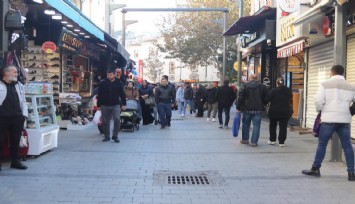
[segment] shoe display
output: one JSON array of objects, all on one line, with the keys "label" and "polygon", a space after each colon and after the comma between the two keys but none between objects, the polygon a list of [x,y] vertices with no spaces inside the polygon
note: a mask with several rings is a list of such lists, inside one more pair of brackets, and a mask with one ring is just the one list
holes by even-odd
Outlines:
[{"label": "shoe display", "polygon": [[[348,180],[351,181],[355,181],[355,173],[353,172],[348,172]],[[1,167],[0,165],[0,169],[1,171]]]},{"label": "shoe display", "polygon": [[50,61],[58,61],[59,59],[60,58],[55,58],[57,57],[50,59]]},{"label": "shoe display", "polygon": [[13,168],[22,170],[26,170],[28,167],[24,165],[19,161],[13,161],[11,164],[10,168]]},{"label": "shoe display", "polygon": [[271,145],[275,145],[277,143],[273,141],[268,141],[268,144]]},{"label": "shoe display", "polygon": [[59,79],[59,76],[57,75],[55,75],[49,78],[53,79]]},{"label": "shoe display", "polygon": [[30,65],[29,68],[32,68],[36,66],[36,63],[34,63]]},{"label": "shoe display", "polygon": [[59,85],[59,81],[56,81],[51,84],[55,84]]},{"label": "shoe display", "polygon": [[31,77],[33,78],[28,81],[35,81],[36,79],[36,77]]},{"label": "shoe display", "polygon": [[312,176],[319,177],[321,176],[319,168],[315,167],[313,167],[309,170],[304,170],[303,169],[302,174]]}]

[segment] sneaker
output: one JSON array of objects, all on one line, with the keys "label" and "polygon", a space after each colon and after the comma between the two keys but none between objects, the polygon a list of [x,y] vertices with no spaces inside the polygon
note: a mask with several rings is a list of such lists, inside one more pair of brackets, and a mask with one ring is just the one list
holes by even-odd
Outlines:
[{"label": "sneaker", "polygon": [[161,126],[160,129],[165,129],[165,126]]},{"label": "sneaker", "polygon": [[251,147],[257,147],[257,144],[253,144],[252,142]]},{"label": "sneaker", "polygon": [[224,125],[224,128],[227,129],[229,128],[228,125]]},{"label": "sneaker", "polygon": [[184,114],[180,115],[183,117],[186,115]]},{"label": "sneaker", "polygon": [[212,121],[215,122],[216,122],[215,118],[213,118]]},{"label": "sneaker", "polygon": [[221,124],[220,123],[219,128],[223,128],[223,124]]},{"label": "sneaker", "polygon": [[22,170],[26,170],[28,167],[24,165],[19,161],[12,161],[11,166],[10,164],[10,168],[13,168]]},{"label": "sneaker", "polygon": [[275,145],[277,143],[273,141],[268,141],[268,144],[271,145]]},{"label": "sneaker", "polygon": [[210,120],[210,118],[207,118],[207,122],[211,121]]},{"label": "sneaker", "polygon": [[321,176],[319,168],[315,167],[313,167],[309,170],[304,170],[303,169],[302,174],[312,176],[319,177]]},{"label": "sneaker", "polygon": [[240,140],[240,143],[243,144],[249,144],[249,141],[247,140]]},{"label": "sneaker", "polygon": [[286,145],[284,144],[279,144],[279,147],[284,147]]}]

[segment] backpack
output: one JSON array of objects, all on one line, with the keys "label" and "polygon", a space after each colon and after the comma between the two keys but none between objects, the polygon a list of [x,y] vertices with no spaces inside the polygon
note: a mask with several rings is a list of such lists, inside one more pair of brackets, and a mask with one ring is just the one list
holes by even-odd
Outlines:
[{"label": "backpack", "polygon": [[16,10],[9,10],[6,15],[5,18],[5,29],[10,30],[22,30],[23,28],[22,22],[21,19],[21,15],[20,11]]}]

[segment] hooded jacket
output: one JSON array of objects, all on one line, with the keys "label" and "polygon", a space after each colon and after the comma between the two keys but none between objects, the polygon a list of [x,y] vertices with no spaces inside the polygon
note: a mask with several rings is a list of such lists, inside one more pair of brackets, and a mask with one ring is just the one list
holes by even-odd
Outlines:
[{"label": "hooded jacket", "polygon": [[238,97],[237,110],[246,111],[246,112],[251,111],[264,111],[265,109],[265,101],[267,94],[268,91],[266,86],[260,83],[262,82],[256,80],[252,80],[242,85],[242,86],[239,92]]},{"label": "hooded jacket", "polygon": [[211,88],[207,88],[207,103],[212,104],[217,102],[218,98],[217,99],[218,89],[215,87]]}]

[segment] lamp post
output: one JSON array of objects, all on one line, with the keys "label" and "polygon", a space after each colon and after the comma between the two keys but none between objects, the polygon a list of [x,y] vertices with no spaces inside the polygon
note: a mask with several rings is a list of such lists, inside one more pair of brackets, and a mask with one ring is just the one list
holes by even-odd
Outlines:
[{"label": "lamp post", "polygon": [[[237,55],[238,67],[238,85],[239,89],[241,87],[242,75],[242,53],[240,43],[238,43],[238,51]],[[244,7],[244,0],[239,0],[239,18],[243,17]],[[239,40],[241,35],[239,34],[237,39]]]},{"label": "lamp post", "polygon": [[109,26],[108,24],[109,29],[109,33],[112,37],[112,26],[111,17],[113,13],[113,11],[121,8],[126,7],[126,4],[117,4],[109,3],[108,6],[108,13],[106,15],[108,14],[107,19],[109,19],[108,22]]},{"label": "lamp post", "polygon": [[138,22],[137,20],[125,20],[125,16],[124,14],[126,13],[123,13],[122,18],[122,46],[125,47],[126,35],[126,30],[127,26]]}]

